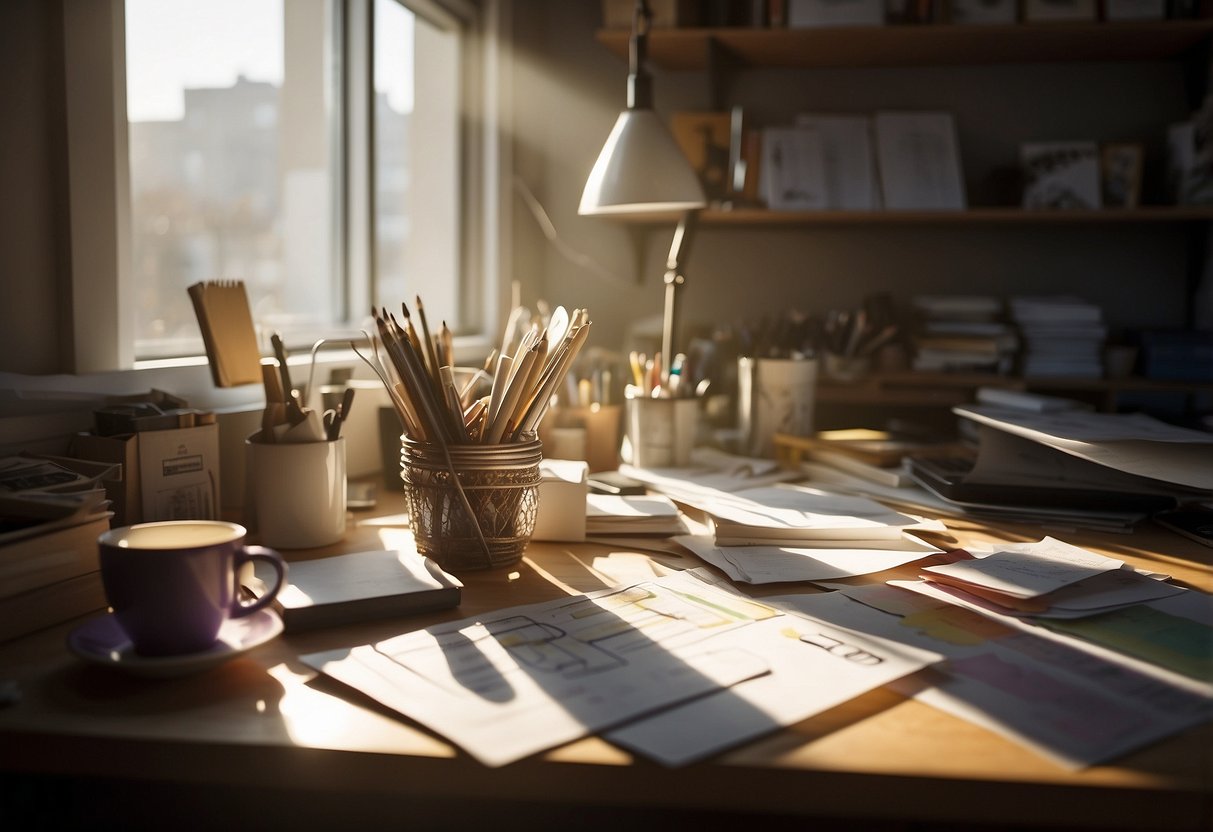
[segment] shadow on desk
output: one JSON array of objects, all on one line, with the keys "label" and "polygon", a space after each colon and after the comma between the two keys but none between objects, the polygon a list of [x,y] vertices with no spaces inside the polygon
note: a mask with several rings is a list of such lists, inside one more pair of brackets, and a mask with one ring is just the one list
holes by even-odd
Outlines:
[{"label": "shadow on desk", "polygon": [[924,823],[913,821],[879,821],[688,810],[643,810],[605,806],[542,804],[526,802],[394,798],[380,794],[351,797],[278,790],[110,780],[15,775],[5,777],[0,788],[0,814],[8,829],[85,829],[94,832],[158,830],[224,832],[290,830],[294,832],[354,830],[358,832],[460,830],[491,832],[542,832],[567,829],[579,832],[614,832],[731,830],[735,832],[988,832],[1064,832],[1076,827],[1054,827]]}]

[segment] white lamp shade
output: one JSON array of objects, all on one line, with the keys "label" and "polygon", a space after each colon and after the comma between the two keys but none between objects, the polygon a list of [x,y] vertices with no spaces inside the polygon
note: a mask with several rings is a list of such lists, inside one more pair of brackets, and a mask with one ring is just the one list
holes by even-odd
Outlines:
[{"label": "white lamp shade", "polygon": [[654,111],[646,109],[626,109],[618,118],[588,178],[579,207],[579,214],[590,215],[683,211],[705,207],[706,199],[698,177],[673,137]]}]

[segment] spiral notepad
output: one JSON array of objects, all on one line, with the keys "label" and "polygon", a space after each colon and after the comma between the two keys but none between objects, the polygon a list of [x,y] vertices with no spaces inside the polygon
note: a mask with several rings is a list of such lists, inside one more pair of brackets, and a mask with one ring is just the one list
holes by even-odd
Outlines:
[{"label": "spiral notepad", "polygon": [[201,282],[188,287],[204,342],[215,386],[223,388],[262,382],[261,358],[244,283],[238,280]]}]

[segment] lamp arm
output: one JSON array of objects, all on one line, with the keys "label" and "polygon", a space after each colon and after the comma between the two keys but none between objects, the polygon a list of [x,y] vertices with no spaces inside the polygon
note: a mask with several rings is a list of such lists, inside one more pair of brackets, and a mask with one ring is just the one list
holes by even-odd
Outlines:
[{"label": "lamp arm", "polygon": [[629,44],[629,59],[628,98],[627,105],[628,109],[652,109],[652,88],[651,77],[646,69],[647,53],[647,38],[651,24],[651,13],[646,0],[637,0],[633,15],[633,26]]},{"label": "lamp arm", "polygon": [[667,261],[664,278],[665,292],[662,338],[662,360],[661,379],[663,387],[667,386],[669,381],[669,370],[673,363],[675,344],[675,331],[677,323],[677,305],[679,288],[685,284],[684,269],[698,217],[698,210],[691,210],[684,213],[676,229]]}]

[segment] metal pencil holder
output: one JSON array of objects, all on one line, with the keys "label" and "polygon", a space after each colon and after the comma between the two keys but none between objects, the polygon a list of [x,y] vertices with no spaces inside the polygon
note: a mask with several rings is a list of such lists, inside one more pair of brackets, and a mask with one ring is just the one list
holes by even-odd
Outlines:
[{"label": "metal pencil holder", "polygon": [[542,444],[537,440],[499,445],[451,444],[446,448],[413,440],[402,438],[401,473],[417,549],[449,571],[491,569],[518,562],[533,532],[538,504],[539,467]]}]

